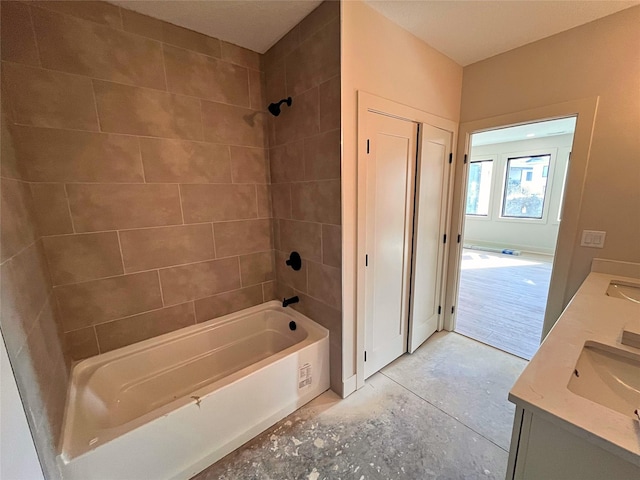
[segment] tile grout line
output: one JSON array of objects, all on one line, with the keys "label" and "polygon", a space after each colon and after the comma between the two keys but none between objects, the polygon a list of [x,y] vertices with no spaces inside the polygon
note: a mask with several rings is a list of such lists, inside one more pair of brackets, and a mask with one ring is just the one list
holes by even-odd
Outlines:
[{"label": "tile grout line", "polygon": [[[197,140],[181,137],[169,137],[155,136],[137,133],[129,133],[110,131],[103,131],[64,127],[52,127],[16,122],[15,121],[10,124],[20,127],[35,129],[64,131],[67,132],[75,132],[102,135],[123,136],[158,140],[173,141],[191,143],[197,143],[209,145],[248,148],[268,150],[266,147],[258,145],[247,145],[215,142],[206,140]],[[56,183],[54,182],[34,182],[37,183]],[[15,114],[12,109],[13,117]],[[170,183],[178,183],[176,182],[167,182]],[[290,144],[282,144],[285,146]]]},{"label": "tile grout line", "polygon": [[161,279],[160,276],[160,271],[158,268],[156,271],[157,275],[159,288],[161,297],[162,307],[166,307],[162,285]]},{"label": "tile grout line", "polygon": [[79,233],[76,231],[76,227],[73,219],[73,215],[71,210],[68,192],[66,183],[62,183],[65,196],[65,199],[70,220],[72,229],[72,234]]},{"label": "tile grout line", "polygon": [[402,388],[423,401],[430,405],[454,420],[465,427],[472,431],[503,451],[508,454],[510,452],[505,449],[487,437],[468,425],[467,425],[459,419],[453,416],[438,406],[432,403],[423,397],[397,381],[387,375],[383,371],[379,371],[379,373]]},{"label": "tile grout line", "polygon": [[184,216],[183,201],[181,192],[181,188],[180,184],[177,184],[178,188],[178,196],[180,205],[182,225],[186,225],[185,222]]},{"label": "tile grout line", "polygon": [[121,259],[121,262],[123,270],[123,275],[127,275],[126,266],[125,268],[124,259],[120,235],[120,231],[115,231],[116,234],[119,247],[119,251]]},{"label": "tile grout line", "polygon": [[35,23],[33,16],[32,7],[29,5],[27,5],[30,22],[33,34],[34,42],[36,49],[38,60],[38,66],[43,69],[42,62],[39,44],[37,38]]}]

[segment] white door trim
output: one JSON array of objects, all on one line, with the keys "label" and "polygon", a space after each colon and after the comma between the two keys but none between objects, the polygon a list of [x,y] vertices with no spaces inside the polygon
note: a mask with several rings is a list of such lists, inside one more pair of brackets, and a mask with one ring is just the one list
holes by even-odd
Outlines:
[{"label": "white door trim", "polygon": [[[464,156],[469,154],[471,134],[503,127],[573,116],[577,116],[571,159],[571,164],[567,175],[562,218],[559,229],[556,250],[562,255],[555,255],[553,265],[542,336],[543,339],[551,328],[574,293],[567,290],[568,276],[578,234],[578,224],[595,120],[598,106],[598,97],[591,97],[488,118],[460,124],[458,140],[458,154],[454,164],[460,166],[455,172],[450,234],[452,238],[463,232],[465,216],[463,208],[469,164],[464,164]],[[458,297],[459,275],[462,250],[461,245],[456,245],[449,252],[445,308],[444,328],[452,332],[455,328],[455,315],[451,311]]]},{"label": "white door trim", "polygon": [[[422,124],[428,124],[452,132],[452,148],[456,145],[457,123],[402,104],[373,95],[362,91],[358,91],[357,181],[357,211],[356,250],[356,320],[355,343],[356,375],[356,388],[361,388],[364,384],[365,377],[364,358],[365,345],[364,286],[362,280],[365,274],[364,221],[366,202],[364,187],[367,179],[362,175],[364,163],[366,159],[367,141],[365,118],[368,111]],[[453,167],[450,171],[447,188],[447,212],[450,212],[454,178]],[[446,274],[448,270],[446,266],[443,270],[443,285],[446,285]],[[343,352],[346,356],[350,353],[348,345],[343,345]],[[446,231],[450,229],[449,223],[451,216],[447,214]],[[444,259],[450,258],[447,251]]]}]

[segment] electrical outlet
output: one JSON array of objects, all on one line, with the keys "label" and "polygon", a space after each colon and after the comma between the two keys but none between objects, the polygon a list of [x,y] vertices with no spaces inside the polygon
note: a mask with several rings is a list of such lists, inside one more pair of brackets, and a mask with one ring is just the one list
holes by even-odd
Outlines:
[{"label": "electrical outlet", "polygon": [[604,247],[606,232],[602,231],[583,230],[581,242],[581,246],[593,248],[602,248]]}]

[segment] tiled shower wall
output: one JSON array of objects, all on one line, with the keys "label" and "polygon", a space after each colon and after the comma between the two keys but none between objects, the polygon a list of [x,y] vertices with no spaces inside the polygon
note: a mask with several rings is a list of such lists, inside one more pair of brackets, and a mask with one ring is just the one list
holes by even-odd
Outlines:
[{"label": "tiled shower wall", "polygon": [[[6,108],[7,95],[2,95],[1,133],[0,210],[0,327],[20,393],[37,451],[48,478],[55,477],[55,464],[56,448],[62,422],[68,382],[68,374],[61,332],[55,319],[55,302],[42,240],[36,225],[30,184],[24,180],[19,170],[9,128],[12,118],[11,111]],[[24,25],[19,14],[23,10],[20,5],[1,2],[0,9],[2,40],[1,50],[2,60],[15,61],[25,61],[24,51],[19,44],[12,44],[5,40],[5,35]]]},{"label": "tiled shower wall", "polygon": [[23,181],[21,194],[32,201],[41,249],[51,274],[53,301],[58,304],[60,325],[72,359],[77,360],[257,304],[274,298],[273,240],[265,104],[260,54],[102,2],[2,2],[2,88],[8,105],[17,167]]},{"label": "tiled shower wall", "polygon": [[[276,256],[277,293],[280,298],[298,295],[301,303],[292,306],[331,330],[331,388],[340,393],[342,389],[341,366],[341,203],[340,98],[340,9],[338,1],[326,1],[304,19],[264,55],[263,62],[266,79],[267,102],[276,102],[291,95],[293,102],[291,107],[283,106],[281,116],[270,118],[269,129],[270,156]],[[296,272],[286,266],[285,261],[293,250],[299,252],[303,260],[302,269]]]}]

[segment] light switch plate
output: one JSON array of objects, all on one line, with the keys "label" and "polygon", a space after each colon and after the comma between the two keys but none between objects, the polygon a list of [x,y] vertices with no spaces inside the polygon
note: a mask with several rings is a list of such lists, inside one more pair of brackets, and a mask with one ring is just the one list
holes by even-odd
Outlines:
[{"label": "light switch plate", "polygon": [[603,248],[605,242],[606,232],[602,231],[583,230],[581,242],[581,246],[595,248]]}]

